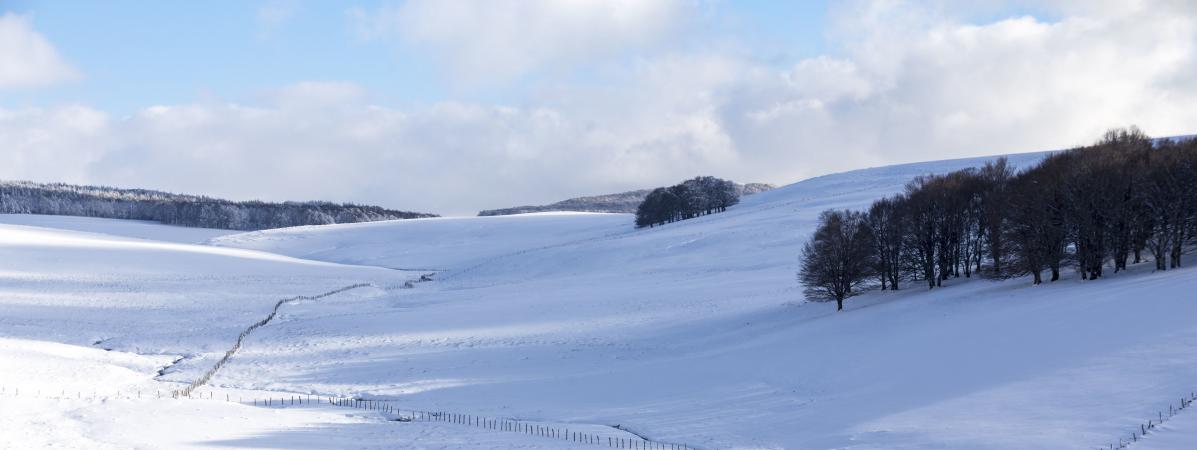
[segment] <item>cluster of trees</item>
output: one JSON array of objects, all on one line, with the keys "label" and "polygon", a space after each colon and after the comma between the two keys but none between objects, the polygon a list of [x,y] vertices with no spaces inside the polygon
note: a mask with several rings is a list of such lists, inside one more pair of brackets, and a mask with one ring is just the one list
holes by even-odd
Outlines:
[{"label": "cluster of trees", "polygon": [[380,207],[322,202],[294,202],[274,203],[258,201],[237,202],[199,196],[181,195],[147,190],[25,182],[0,182],[0,213],[63,215],[155,221],[172,225],[241,230],[252,230],[296,226],[431,217],[435,215],[385,209]]},{"label": "cluster of trees", "polygon": [[[650,193],[651,188],[611,194],[573,198],[545,205],[529,205],[481,211],[478,216],[493,216],[554,211],[575,211],[617,213],[635,213]],[[734,184],[737,195],[741,196],[750,195],[774,189],[773,185],[765,183],[749,183],[743,184]]]},{"label": "cluster of trees", "polygon": [[740,189],[734,182],[709,176],[700,176],[673,186],[653,189],[640,204],[636,211],[636,227],[653,226],[693,218],[699,216],[723,211],[739,202]]},{"label": "cluster of trees", "polygon": [[1050,281],[1059,280],[1062,267],[1074,267],[1082,279],[1094,280],[1150,258],[1158,271],[1181,266],[1184,249],[1197,237],[1197,140],[1153,140],[1134,128],[1108,131],[1097,144],[1052,154],[1034,166],[1017,173],[1003,159],[951,173],[917,177],[907,185],[903,193],[874,202],[867,211],[827,211],[820,217],[816,233],[803,249],[800,277],[809,299],[842,301],[866,288],[897,289],[903,281],[919,280],[934,289],[952,277],[981,275],[1004,278],[1030,275],[1034,284],[1040,284],[1048,272]]}]

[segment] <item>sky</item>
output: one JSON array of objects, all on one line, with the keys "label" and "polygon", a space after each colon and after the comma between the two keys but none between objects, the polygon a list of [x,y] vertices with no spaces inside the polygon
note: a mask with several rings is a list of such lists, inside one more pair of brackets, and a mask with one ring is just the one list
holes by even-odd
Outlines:
[{"label": "sky", "polygon": [[183,2],[65,2],[0,0],[0,178],[147,188],[244,200],[329,200],[451,215],[671,184],[700,174],[781,185],[837,171],[897,163],[1053,149],[1090,143],[1111,127],[1135,125],[1154,136],[1197,134],[1197,4],[1184,0],[1063,0],[1023,1],[871,0],[780,2],[760,0],[433,0],[334,2],[291,0]]}]

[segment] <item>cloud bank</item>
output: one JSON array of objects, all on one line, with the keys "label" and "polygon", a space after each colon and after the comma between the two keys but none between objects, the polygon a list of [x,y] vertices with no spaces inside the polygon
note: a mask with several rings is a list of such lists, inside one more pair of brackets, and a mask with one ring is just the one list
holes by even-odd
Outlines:
[{"label": "cloud bank", "polygon": [[[368,89],[350,82],[307,82],[279,88],[251,104],[217,101],[147,107],[126,118],[84,105],[0,111],[0,178],[54,180],[156,188],[244,199],[327,199],[452,214],[665,184],[700,174],[783,184],[830,172],[891,163],[1049,149],[1090,142],[1108,127],[1136,124],[1155,135],[1197,133],[1197,20],[1188,2],[1065,2],[1043,6],[1056,13],[1051,21],[1023,15],[975,22],[943,5],[889,1],[857,2],[833,12],[834,52],[781,67],[758,60],[711,35],[704,45],[669,45],[666,30],[695,13],[687,3],[556,2],[504,16],[501,5],[462,9],[461,3],[415,1],[396,9],[355,12],[376,37],[388,36],[441,53],[447,70],[464,79],[488,66],[502,79],[542,73],[549,67],[603,65],[599,81],[586,83],[543,82],[519,105],[448,101],[413,106],[376,104]],[[491,7],[499,19],[487,25],[479,18]],[[428,29],[399,27],[407,21],[429,22]],[[656,48],[628,59],[623,49]],[[573,17],[576,6],[595,22]],[[628,34],[609,43],[604,36]]]}]

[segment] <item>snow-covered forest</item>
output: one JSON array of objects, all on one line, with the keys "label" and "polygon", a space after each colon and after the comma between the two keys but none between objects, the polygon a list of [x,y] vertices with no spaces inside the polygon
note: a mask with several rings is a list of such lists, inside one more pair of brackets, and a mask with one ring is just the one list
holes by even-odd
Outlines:
[{"label": "snow-covered forest", "polygon": [[387,209],[375,206],[325,202],[294,202],[232,201],[201,196],[177,194],[148,190],[19,181],[0,181],[0,213],[60,215],[156,221],[164,224],[195,227],[237,230],[254,230],[306,225],[317,225],[431,217],[437,215]]}]

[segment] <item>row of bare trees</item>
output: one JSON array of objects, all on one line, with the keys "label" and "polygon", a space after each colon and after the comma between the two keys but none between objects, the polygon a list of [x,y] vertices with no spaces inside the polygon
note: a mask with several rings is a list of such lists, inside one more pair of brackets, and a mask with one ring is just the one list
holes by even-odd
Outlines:
[{"label": "row of bare trees", "polygon": [[898,289],[906,281],[918,281],[934,289],[950,278],[980,275],[999,278],[1031,276],[1033,284],[1060,279],[1062,268],[1073,267],[1082,279],[1093,280],[1126,269],[1129,264],[1152,260],[1158,270],[1180,267],[1186,246],[1197,236],[1197,140],[1153,140],[1134,127],[1109,131],[1097,144],[1052,154],[1036,165],[1016,173],[1003,157],[980,167],[914,178],[900,194],[878,200],[865,211],[827,211],[820,217],[817,230],[803,249],[800,277],[809,299],[843,301],[867,288]]}]

